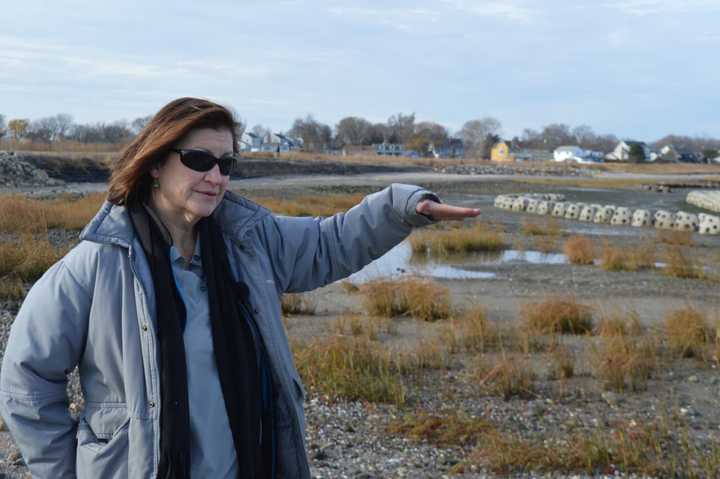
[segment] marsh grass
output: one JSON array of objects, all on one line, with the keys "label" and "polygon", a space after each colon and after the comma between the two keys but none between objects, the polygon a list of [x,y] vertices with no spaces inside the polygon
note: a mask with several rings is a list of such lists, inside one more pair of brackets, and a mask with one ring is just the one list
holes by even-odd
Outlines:
[{"label": "marsh grass", "polygon": [[426,442],[441,447],[464,446],[473,446],[487,433],[496,429],[494,425],[482,418],[473,417],[461,412],[451,411],[436,413],[424,411],[419,411],[415,413],[409,413],[390,422],[386,430],[391,434],[400,434],[413,441]]},{"label": "marsh grass", "polygon": [[594,260],[594,246],[592,242],[588,237],[581,235],[574,235],[567,239],[563,246],[563,252],[571,263],[575,264],[586,265],[593,264]]},{"label": "marsh grass", "polygon": [[563,380],[572,378],[575,374],[575,361],[576,363],[575,353],[567,345],[559,344],[550,351],[550,378]]},{"label": "marsh grass", "polygon": [[414,258],[421,259],[428,256],[441,258],[466,254],[477,252],[498,251],[505,249],[506,245],[504,241],[502,231],[482,224],[475,224],[474,226],[448,229],[423,229],[415,231],[410,237],[410,244]]},{"label": "marsh grass", "polygon": [[276,214],[291,216],[327,217],[340,212],[344,212],[361,202],[364,197],[362,194],[339,194],[335,195],[300,196],[293,199],[282,199],[266,197],[251,197],[254,201],[264,206]]},{"label": "marsh grass", "polygon": [[503,354],[494,360],[486,356],[479,356],[476,360],[469,373],[472,382],[478,386],[483,392],[501,397],[506,400],[516,397],[525,398],[535,397],[536,387],[536,376],[528,359],[524,356]]},{"label": "marsh grass", "polygon": [[648,240],[643,240],[640,245],[631,247],[626,246],[622,247],[613,247],[607,241],[604,244],[600,260],[600,267],[607,271],[628,271],[632,272],[655,267],[656,250],[654,241]]},{"label": "marsh grass", "polygon": [[671,424],[662,419],[642,426],[632,422],[616,423],[612,429],[574,432],[558,437],[524,437],[491,429],[477,441],[478,446],[470,454],[463,466],[456,468],[459,473],[470,465],[482,467],[504,477],[519,473],[526,474],[530,471],[551,474],[585,474],[593,476],[617,471],[624,474],[634,474],[646,477],[714,478],[720,476],[720,444],[716,441],[694,443],[689,440],[688,426]]},{"label": "marsh grass", "polygon": [[448,288],[439,285],[431,281],[418,278],[405,278],[397,280],[380,280],[369,282],[363,285],[361,289],[364,295],[363,303],[366,311],[370,316],[393,317],[408,315],[414,318],[426,321],[434,321],[448,318],[450,314],[450,293]]},{"label": "marsh grass", "polygon": [[424,338],[417,341],[413,347],[396,352],[394,359],[398,370],[407,373],[418,370],[431,369],[446,369],[450,363],[450,352],[447,346],[439,339],[432,339]]},{"label": "marsh grass", "polygon": [[475,306],[449,321],[442,333],[442,337],[451,352],[458,352],[463,350],[470,352],[484,352],[489,349],[497,347],[500,340],[497,328],[489,322],[485,308],[482,306]]},{"label": "marsh grass", "polygon": [[43,275],[47,269],[59,260],[73,245],[68,245],[61,247],[57,247],[51,244],[46,236],[25,234],[21,239],[13,240],[0,244],[0,277],[11,275],[25,282],[33,282]]},{"label": "marsh grass", "polygon": [[658,344],[652,337],[632,337],[619,335],[617,336],[607,336],[599,338],[599,343],[594,345],[591,354],[594,376],[603,382],[603,387],[620,392],[631,391],[641,391],[647,389],[647,382],[658,365]]},{"label": "marsh grass", "polygon": [[604,337],[627,336],[640,336],[646,331],[639,320],[639,315],[635,310],[625,311],[617,309],[613,311],[601,313],[594,332],[597,336]]},{"label": "marsh grass", "polygon": [[551,334],[555,333],[568,334],[585,334],[591,332],[593,328],[593,320],[592,311],[589,306],[578,303],[574,296],[550,296],[539,302],[525,304],[521,309],[521,316],[527,329],[542,334]]},{"label": "marsh grass", "polygon": [[316,313],[317,305],[317,301],[313,296],[303,293],[287,293],[282,295],[281,304],[281,309],[283,314],[290,315],[313,315]]},{"label": "marsh grass", "polygon": [[98,211],[105,197],[105,193],[94,193],[83,197],[75,198],[65,195],[49,200],[32,199],[18,195],[0,195],[0,231],[13,234],[42,233],[54,228],[61,228],[69,230],[78,230],[83,228]]},{"label": "marsh grass", "polygon": [[20,278],[11,275],[11,276],[0,277],[0,301],[6,300],[13,301],[21,301],[25,296],[26,292],[24,284]]},{"label": "marsh grass", "polygon": [[379,340],[380,334],[391,335],[396,335],[398,331],[394,320],[390,318],[378,317],[370,317],[359,315],[340,315],[331,325],[331,330],[335,333],[341,335],[363,336],[374,341]]},{"label": "marsh grass", "polygon": [[658,229],[656,232],[656,240],[661,243],[678,246],[692,246],[694,243],[692,233],[691,231],[683,231]]},{"label": "marsh grass", "polygon": [[668,276],[685,279],[706,279],[707,277],[701,264],[696,258],[692,257],[691,252],[680,246],[669,246],[665,251],[663,257],[666,263],[663,273]]},{"label": "marsh grass", "polygon": [[537,219],[523,218],[520,227],[520,232],[527,236],[550,236],[557,237],[562,235],[562,230],[558,221],[555,217],[547,217],[542,221]]},{"label": "marsh grass", "polygon": [[313,391],[330,399],[362,400],[385,403],[403,404],[406,398],[402,375],[392,355],[378,343],[365,338],[331,336],[316,339],[308,343],[294,343],[293,348],[296,364],[305,384]]},{"label": "marsh grass", "polygon": [[670,311],[664,318],[664,337],[670,354],[676,357],[686,358],[690,357],[701,358],[704,356],[707,346],[711,344],[712,339],[712,332],[706,316],[697,309],[690,307]]}]

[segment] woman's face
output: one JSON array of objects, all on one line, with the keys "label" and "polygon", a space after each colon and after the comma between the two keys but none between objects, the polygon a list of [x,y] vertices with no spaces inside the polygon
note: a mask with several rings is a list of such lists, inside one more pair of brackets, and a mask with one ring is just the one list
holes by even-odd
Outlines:
[{"label": "woman's face", "polygon": [[[153,206],[169,219],[194,224],[201,218],[211,215],[222,199],[230,177],[222,175],[216,163],[211,170],[204,172],[195,171],[182,164],[179,153],[170,152],[162,165],[151,170],[151,176],[159,182],[159,187],[152,189]],[[175,148],[180,149],[204,149],[219,159],[224,153],[233,153],[233,138],[231,132],[225,128],[217,130],[208,128],[204,128],[191,131]]]}]

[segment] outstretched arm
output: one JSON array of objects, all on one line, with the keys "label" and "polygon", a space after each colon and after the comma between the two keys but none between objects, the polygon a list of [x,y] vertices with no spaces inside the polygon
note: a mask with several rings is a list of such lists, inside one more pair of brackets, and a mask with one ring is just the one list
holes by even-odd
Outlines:
[{"label": "outstretched arm", "polygon": [[384,189],[367,196],[357,205],[344,213],[340,213],[328,218],[301,218],[272,216],[265,226],[265,239],[279,292],[295,292],[311,290],[350,275],[380,256],[407,237],[414,227],[421,227],[440,220],[479,215],[476,210],[443,205],[433,193],[417,186],[394,184]]}]

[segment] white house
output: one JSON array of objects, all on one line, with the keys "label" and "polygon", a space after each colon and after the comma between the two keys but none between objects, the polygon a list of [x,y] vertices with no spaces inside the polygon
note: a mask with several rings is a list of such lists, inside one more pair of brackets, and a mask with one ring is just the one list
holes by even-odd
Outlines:
[{"label": "white house", "polygon": [[613,151],[604,156],[607,161],[626,162],[630,160],[630,154],[631,148],[635,145],[639,145],[643,150],[645,161],[651,162],[657,160],[657,154],[653,155],[646,143],[642,142],[627,140],[620,141]]},{"label": "white house", "polygon": [[560,146],[554,150],[553,155],[554,160],[558,162],[594,163],[602,160],[602,153],[586,150],[578,146]]}]

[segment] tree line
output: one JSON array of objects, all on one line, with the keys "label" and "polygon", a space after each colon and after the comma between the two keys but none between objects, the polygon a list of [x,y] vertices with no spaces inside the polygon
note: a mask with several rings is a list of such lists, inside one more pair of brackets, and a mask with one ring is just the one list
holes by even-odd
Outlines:
[{"label": "tree line", "polygon": [[[358,116],[346,116],[333,126],[317,121],[313,115],[297,118],[285,135],[303,139],[304,150],[312,152],[325,152],[351,147],[360,147],[386,143],[402,144],[406,150],[413,150],[422,155],[431,155],[431,146],[439,148],[455,140],[462,141],[466,156],[487,158],[491,147],[503,137],[502,124],[498,119],[488,116],[470,120],[464,123],[458,131],[451,133],[447,127],[433,121],[417,121],[415,114],[398,113],[389,117],[386,122],[372,122]],[[101,122],[90,124],[77,124],[69,114],[60,114],[33,120],[23,119],[6,119],[0,113],[0,139],[23,140],[41,143],[49,143],[68,140],[83,143],[124,144],[138,134],[153,116],[140,117],[130,121]],[[515,147],[551,151],[562,145],[576,145],[588,150],[609,152],[617,145],[619,138],[612,134],[598,134],[588,125],[572,126],[560,123],[551,123],[539,129],[524,129],[521,135],[508,139]],[[670,144],[680,151],[704,153],[707,157],[720,149],[720,139],[706,137],[693,137],[670,134],[648,144],[656,150]],[[264,138],[274,131],[262,125],[255,125],[249,131]],[[245,124],[241,123],[238,127],[240,131],[245,131]]]}]

